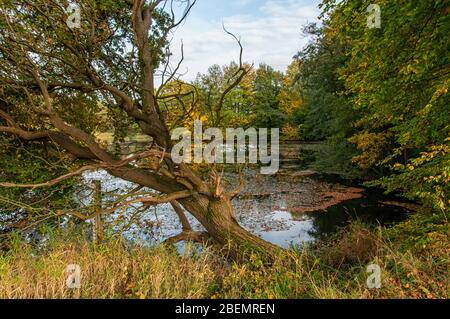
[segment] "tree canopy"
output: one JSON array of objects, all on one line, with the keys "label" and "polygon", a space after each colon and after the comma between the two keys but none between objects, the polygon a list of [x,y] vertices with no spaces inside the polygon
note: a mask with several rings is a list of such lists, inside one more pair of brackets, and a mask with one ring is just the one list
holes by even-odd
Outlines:
[{"label": "tree canopy", "polygon": [[412,198],[422,198],[437,210],[449,210],[449,170],[450,166],[448,148],[450,129],[450,116],[448,87],[450,78],[449,50],[450,44],[448,34],[450,25],[447,1],[411,1],[400,4],[390,1],[378,1],[381,11],[381,28],[369,28],[367,24],[368,15],[366,1],[349,0],[345,1],[323,1],[323,27],[310,26],[307,31],[316,37],[297,57],[302,62],[299,76],[302,87],[306,112],[304,122],[310,139],[326,139],[330,141],[329,157],[333,158],[332,165],[348,165],[350,161],[361,169],[382,179],[371,184],[384,186],[390,191],[400,191]]}]

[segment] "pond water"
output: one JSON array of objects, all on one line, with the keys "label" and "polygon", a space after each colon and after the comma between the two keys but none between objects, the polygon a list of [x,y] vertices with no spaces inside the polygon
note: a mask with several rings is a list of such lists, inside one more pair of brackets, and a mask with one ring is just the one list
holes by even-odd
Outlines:
[{"label": "pond water", "polygon": [[[318,174],[305,168],[296,158],[304,145],[298,144],[290,144],[281,146],[281,170],[275,175],[259,175],[259,169],[248,169],[243,173],[246,184],[237,198],[232,201],[237,219],[244,228],[268,241],[283,247],[297,246],[325,239],[353,221],[358,220],[372,224],[388,225],[403,220],[409,212],[405,207],[411,208],[410,203],[405,203],[397,198],[384,196],[379,192],[355,186],[355,182],[342,181],[338,178]],[[117,211],[106,218],[105,223],[110,231],[119,234],[137,245],[150,246],[160,243],[166,239],[181,232],[181,227],[176,214],[170,204],[163,204],[145,209],[141,204],[135,204],[122,211]],[[94,181],[101,181],[102,192],[105,208],[110,208],[108,201],[117,200],[118,196],[126,194],[137,186],[112,176],[105,171],[100,170],[83,174],[87,186]],[[8,231],[7,225],[17,222],[26,217],[26,211],[19,210],[10,214],[0,214],[0,233]],[[89,206],[92,201],[92,191],[81,185],[76,197],[81,203]],[[224,178],[225,188],[230,190],[239,183],[237,174],[226,174]],[[201,225],[187,213],[188,218],[194,230],[203,230]],[[31,230],[29,236],[40,236]],[[63,225],[69,218],[64,218]],[[306,145],[307,148],[315,145]]]},{"label": "pond water", "polygon": [[[320,176],[309,171],[292,170],[288,172],[284,171],[277,175],[269,176],[258,175],[257,171],[249,170],[245,174],[247,183],[240,195],[232,201],[237,219],[243,227],[269,241],[283,247],[298,246],[326,238],[342,227],[355,220],[360,220],[367,223],[387,225],[404,219],[408,211],[402,207],[384,204],[385,197],[370,192],[361,188],[350,187],[336,181],[327,182]],[[178,234],[181,230],[177,216],[169,204],[163,204],[148,209],[134,216],[134,211],[139,211],[140,205],[134,206],[123,212],[117,212],[109,218],[114,230],[122,233],[125,238],[139,245],[150,246],[161,242],[168,237]],[[85,174],[86,181],[101,180],[103,193],[123,193],[136,186],[113,177],[102,170]],[[202,230],[202,226],[191,216],[187,214],[194,230]],[[231,174],[225,177],[231,184],[236,180],[237,176]]]}]

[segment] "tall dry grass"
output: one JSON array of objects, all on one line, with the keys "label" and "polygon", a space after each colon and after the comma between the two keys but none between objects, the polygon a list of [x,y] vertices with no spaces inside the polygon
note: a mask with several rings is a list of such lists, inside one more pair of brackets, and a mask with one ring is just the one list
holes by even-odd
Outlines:
[{"label": "tall dry grass", "polygon": [[[235,263],[227,261],[221,253],[209,248],[200,254],[188,248],[182,257],[173,249],[165,247],[150,248],[128,247],[121,241],[112,240],[96,246],[80,238],[53,237],[40,249],[13,239],[9,251],[0,253],[0,298],[449,298],[450,292],[449,271],[450,267],[448,225],[423,233],[427,244],[416,245],[418,238],[402,249],[402,244],[411,240],[407,230],[410,225],[400,226],[395,230],[395,242],[391,241],[384,230],[370,230],[363,225],[355,224],[344,231],[329,242],[306,248],[300,252],[288,251],[271,265],[266,265],[256,255],[250,256],[246,263]],[[367,264],[377,263],[382,269],[382,289],[369,289],[366,284]],[[68,289],[66,285],[66,267],[70,264],[78,264],[81,268],[81,289]]]},{"label": "tall dry grass", "polygon": [[[122,242],[112,241],[100,246],[92,246],[89,242],[76,240],[72,242],[60,241],[55,242],[52,246],[38,253],[28,245],[22,244],[10,252],[0,256],[0,298],[157,298],[200,298],[208,295],[208,288],[215,282],[214,262],[208,252],[197,257],[180,257],[175,251],[163,248],[147,249],[138,248],[128,249]],[[81,289],[67,289],[66,284],[67,275],[66,267],[71,264],[78,264],[81,269]]]}]

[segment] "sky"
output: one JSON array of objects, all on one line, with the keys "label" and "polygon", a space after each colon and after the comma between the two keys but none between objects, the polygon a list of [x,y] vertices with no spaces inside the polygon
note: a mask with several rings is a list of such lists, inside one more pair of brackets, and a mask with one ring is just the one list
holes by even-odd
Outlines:
[{"label": "sky", "polygon": [[240,38],[244,48],[243,58],[245,62],[253,63],[257,66],[261,63],[265,63],[283,72],[291,62],[293,57],[309,40],[301,32],[303,26],[308,23],[317,21],[320,13],[318,6],[320,0],[198,0],[185,22],[174,32],[171,46],[172,56],[172,64],[175,66],[181,56],[180,49],[183,42],[185,59],[179,72],[184,74],[183,79],[189,81],[194,79],[198,73],[205,73],[210,66],[215,64],[224,65],[239,59],[239,47],[234,39],[225,33],[222,26]]}]

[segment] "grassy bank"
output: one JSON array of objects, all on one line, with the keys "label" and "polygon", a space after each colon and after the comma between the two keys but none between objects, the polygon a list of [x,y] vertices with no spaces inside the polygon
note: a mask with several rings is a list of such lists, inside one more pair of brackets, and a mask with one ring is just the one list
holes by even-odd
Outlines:
[{"label": "grassy bank", "polygon": [[[305,249],[300,253],[288,252],[273,265],[265,267],[255,255],[246,263],[237,264],[226,261],[219,252],[209,248],[202,254],[196,254],[191,250],[182,257],[171,248],[128,248],[122,241],[111,240],[101,245],[94,246],[81,238],[68,238],[62,235],[54,236],[39,250],[14,238],[10,244],[10,250],[0,254],[0,298],[445,298],[450,296],[449,269],[449,224],[442,221],[442,216],[415,217],[390,229],[370,229],[360,224],[353,224],[330,241]],[[366,283],[367,275],[366,270],[369,263],[377,263],[382,269],[382,289],[368,289]],[[81,289],[66,289],[66,268],[67,264],[78,264],[81,268]]]}]

